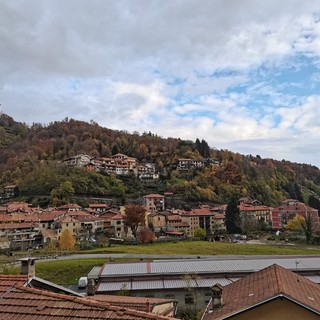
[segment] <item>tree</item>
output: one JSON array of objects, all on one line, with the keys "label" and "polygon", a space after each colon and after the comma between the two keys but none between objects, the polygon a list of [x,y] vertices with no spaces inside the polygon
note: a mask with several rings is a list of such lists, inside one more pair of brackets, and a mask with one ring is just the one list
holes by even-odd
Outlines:
[{"label": "tree", "polygon": [[138,227],[144,225],[145,221],[145,213],[146,211],[144,207],[140,205],[135,204],[132,204],[125,206],[125,210],[126,214],[124,218],[124,222],[126,226],[131,228],[132,233],[135,238],[137,238],[137,231]]},{"label": "tree", "polygon": [[137,236],[138,240],[139,240],[143,243],[152,243],[156,238],[155,233],[152,231],[146,228],[143,228],[137,232]]},{"label": "tree", "polygon": [[227,206],[225,218],[225,223],[227,231],[232,234],[235,233],[240,233],[241,231],[241,223],[240,212],[238,206],[238,202],[237,197],[233,196]]},{"label": "tree", "polygon": [[194,233],[194,235],[196,238],[203,239],[205,236],[206,238],[206,231],[202,228],[200,227],[196,229]]},{"label": "tree", "polygon": [[68,229],[65,229],[62,233],[59,240],[59,246],[61,250],[65,250],[68,251],[73,250],[76,243],[76,239],[73,236]]},{"label": "tree", "polygon": [[302,222],[302,227],[305,233],[306,239],[306,243],[309,244],[310,244],[312,239],[313,227],[312,218],[310,214],[307,214],[305,220],[303,224]]},{"label": "tree", "polygon": [[67,203],[69,202],[72,195],[74,195],[75,191],[71,182],[69,181],[65,181],[60,184],[58,188],[54,188],[51,192],[51,195],[53,199],[56,198],[63,201],[63,202]]},{"label": "tree", "polygon": [[320,210],[320,202],[319,198],[312,195],[310,195],[308,203],[310,207],[311,206],[313,208],[318,209],[316,210]]},{"label": "tree", "polygon": [[304,217],[300,215],[296,215],[295,217],[289,220],[285,227],[285,229],[293,231],[303,231],[303,226],[305,223],[305,219]]}]

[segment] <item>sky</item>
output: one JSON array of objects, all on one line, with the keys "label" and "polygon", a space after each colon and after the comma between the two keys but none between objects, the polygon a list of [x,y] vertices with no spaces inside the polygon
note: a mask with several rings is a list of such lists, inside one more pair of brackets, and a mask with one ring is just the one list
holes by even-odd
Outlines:
[{"label": "sky", "polygon": [[150,131],[163,137],[174,137],[188,140],[205,139],[212,148],[226,149],[243,154],[310,164],[320,167],[320,4],[318,0],[107,0],[1,0],[0,5],[0,96],[1,110],[16,120],[29,124],[36,123],[47,124],[69,118],[90,122],[91,120],[107,128],[141,133]]}]

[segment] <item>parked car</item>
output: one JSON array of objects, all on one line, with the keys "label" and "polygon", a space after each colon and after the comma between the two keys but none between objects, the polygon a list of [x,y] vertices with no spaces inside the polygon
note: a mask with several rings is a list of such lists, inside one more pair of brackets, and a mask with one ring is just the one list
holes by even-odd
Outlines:
[{"label": "parked car", "polygon": [[81,289],[86,288],[88,284],[88,278],[86,277],[80,277],[78,281],[78,288]]}]

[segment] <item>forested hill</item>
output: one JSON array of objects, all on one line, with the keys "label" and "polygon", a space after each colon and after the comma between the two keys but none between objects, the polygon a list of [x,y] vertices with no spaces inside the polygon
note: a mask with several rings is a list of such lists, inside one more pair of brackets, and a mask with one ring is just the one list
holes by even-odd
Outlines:
[{"label": "forested hill", "polygon": [[[267,205],[279,205],[285,198],[294,198],[307,203],[316,200],[320,195],[320,170],[314,166],[270,159],[263,159],[257,155],[243,155],[226,150],[217,150],[213,146],[209,147],[203,136],[193,142],[174,138],[165,139],[150,132],[139,133],[135,132],[131,133],[104,128],[93,122],[88,123],[67,118],[61,121],[44,125],[36,123],[30,126],[16,121],[4,113],[0,117],[0,187],[13,183],[19,185],[22,195],[42,194],[50,196],[51,192],[65,182],[70,182],[75,194],[117,197],[124,198],[128,197],[133,198],[148,192],[160,192],[171,191],[183,201],[198,202],[226,203],[233,194],[255,198]],[[62,160],[81,153],[87,154],[93,157],[107,157],[113,154],[122,153],[136,158],[141,163],[154,162],[161,178],[156,183],[145,185],[132,176],[122,178],[86,172],[78,168],[70,169],[62,165]],[[182,175],[175,168],[178,158],[211,158],[219,161],[220,166],[210,166],[202,170],[195,170]]]}]

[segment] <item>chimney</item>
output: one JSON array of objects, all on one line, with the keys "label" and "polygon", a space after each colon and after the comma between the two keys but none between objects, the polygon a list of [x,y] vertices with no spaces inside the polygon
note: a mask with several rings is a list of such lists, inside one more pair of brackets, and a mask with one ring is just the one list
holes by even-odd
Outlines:
[{"label": "chimney", "polygon": [[147,300],[146,305],[146,312],[150,313],[151,311],[151,306],[149,300]]},{"label": "chimney", "polygon": [[87,291],[87,295],[90,296],[94,296],[95,294],[95,283],[94,279],[88,279]]},{"label": "chimney", "polygon": [[35,276],[35,261],[38,259],[29,257],[30,258],[24,258],[17,260],[20,261],[21,261],[21,274],[31,276]]},{"label": "chimney", "polygon": [[211,286],[212,299],[211,304],[211,310],[219,308],[223,305],[223,301],[222,294],[223,287],[219,284],[215,284],[212,288]]}]

